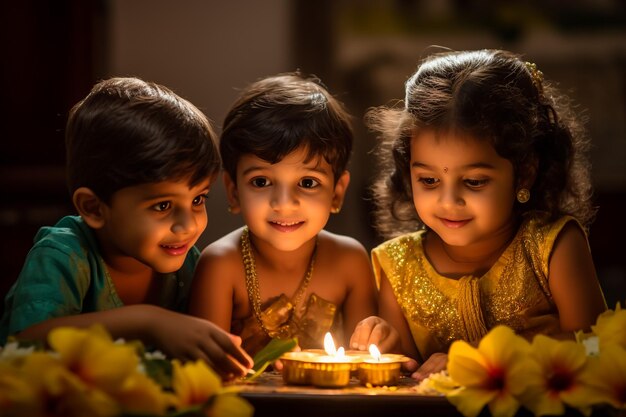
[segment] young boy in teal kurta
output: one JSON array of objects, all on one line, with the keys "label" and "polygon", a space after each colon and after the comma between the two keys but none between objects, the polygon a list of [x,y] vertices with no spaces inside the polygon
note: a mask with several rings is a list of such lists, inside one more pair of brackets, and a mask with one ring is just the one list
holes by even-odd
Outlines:
[{"label": "young boy in teal kurta", "polygon": [[207,224],[205,198],[220,168],[216,137],[206,117],[194,106],[165,87],[133,78],[114,78],[98,83],[86,98],[70,111],[66,133],[68,185],[78,216],[66,216],[54,226],[41,228],[20,275],[5,299],[5,313],[0,324],[0,344],[12,335],[20,339],[44,340],[51,328],[68,325],[81,327],[102,323],[113,336],[141,340],[181,359],[205,359],[224,375],[242,374],[252,362],[239,346],[240,340],[207,321],[184,314],[192,276],[199,252],[194,245]]}]

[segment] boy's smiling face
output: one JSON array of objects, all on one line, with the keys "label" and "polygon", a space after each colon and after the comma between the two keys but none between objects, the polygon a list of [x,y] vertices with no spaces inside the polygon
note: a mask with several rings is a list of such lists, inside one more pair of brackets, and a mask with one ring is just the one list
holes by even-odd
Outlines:
[{"label": "boy's smiling face", "polygon": [[117,269],[133,268],[134,259],[160,273],[170,273],[180,269],[190,248],[194,245],[207,226],[207,217],[205,201],[211,183],[210,178],[190,188],[187,180],[151,183],[123,188],[114,194],[109,205],[103,205],[104,224],[97,231],[104,258],[107,264]]},{"label": "boy's smiling face", "polygon": [[241,212],[246,223],[254,237],[261,239],[280,251],[293,251],[314,238],[326,225],[332,209],[340,207],[349,181],[349,175],[346,170],[335,184],[332,168],[323,157],[317,157],[307,160],[307,150],[303,147],[287,155],[277,163],[272,164],[251,154],[242,155],[237,165],[237,177],[234,183],[227,174],[225,178],[226,187],[231,207],[234,212]]}]

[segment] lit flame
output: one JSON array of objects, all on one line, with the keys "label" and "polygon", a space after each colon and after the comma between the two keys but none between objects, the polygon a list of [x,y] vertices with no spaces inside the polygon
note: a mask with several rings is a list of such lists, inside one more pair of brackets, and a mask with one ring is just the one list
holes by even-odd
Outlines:
[{"label": "lit flame", "polygon": [[370,344],[369,347],[369,351],[371,356],[378,361],[382,360],[381,359],[381,354],[379,350],[375,344]]},{"label": "lit flame", "polygon": [[329,356],[334,356],[338,353],[337,352],[332,336],[330,332],[325,333],[324,343],[324,347],[326,352]]},{"label": "lit flame", "polygon": [[337,350],[336,355],[334,355],[338,358],[344,358],[345,356],[345,351],[344,347],[339,347]]}]

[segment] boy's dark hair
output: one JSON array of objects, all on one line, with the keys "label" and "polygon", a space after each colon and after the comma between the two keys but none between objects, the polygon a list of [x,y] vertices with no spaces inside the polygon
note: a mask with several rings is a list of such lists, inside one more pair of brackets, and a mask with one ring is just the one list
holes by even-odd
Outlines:
[{"label": "boy's dark hair", "polygon": [[88,187],[101,199],[108,204],[115,192],[125,187],[168,180],[178,180],[190,178],[190,185],[194,186],[210,176],[219,172],[220,162],[216,136],[205,115],[192,104],[163,86],[135,78],[112,78],[97,83],[86,97],[71,109],[66,128],[67,183],[71,195],[79,187]]},{"label": "boy's dark hair", "polygon": [[383,237],[388,238],[420,228],[423,224],[416,214],[412,199],[410,171],[410,144],[412,135],[424,129],[464,134],[489,141],[500,156],[509,160],[513,164],[516,188],[536,166],[536,177],[531,190],[531,200],[525,204],[515,203],[515,209],[519,215],[532,210],[546,211],[552,219],[566,213],[575,217],[587,228],[595,212],[591,204],[590,168],[586,154],[588,143],[581,123],[573,114],[567,98],[545,83],[535,67],[509,52],[496,50],[481,50],[434,54],[423,61],[417,71],[406,83],[406,95],[403,109],[386,108],[372,109],[367,116],[369,125],[383,135],[378,154],[382,173],[373,188],[377,208],[376,227]]},{"label": "boy's dark hair", "polygon": [[321,155],[332,166],[335,182],[346,168],[352,148],[353,132],[350,123],[350,117],[343,105],[328,92],[316,77],[304,77],[298,73],[287,73],[265,78],[253,83],[245,88],[226,116],[220,141],[220,152],[225,170],[235,182],[237,163],[243,154],[252,154],[272,164],[278,162],[287,155],[303,146],[308,150],[307,160]]}]

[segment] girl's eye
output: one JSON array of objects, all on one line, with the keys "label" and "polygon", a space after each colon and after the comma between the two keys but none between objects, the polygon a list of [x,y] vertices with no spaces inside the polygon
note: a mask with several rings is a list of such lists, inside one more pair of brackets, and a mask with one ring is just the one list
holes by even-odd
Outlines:
[{"label": "girl's eye", "polygon": [[197,196],[192,202],[192,204],[195,206],[200,206],[204,205],[205,202],[208,197],[208,194],[204,194]]},{"label": "girl's eye", "polygon": [[464,181],[466,185],[470,188],[474,188],[474,189],[483,187],[490,181],[487,179],[465,179]]},{"label": "girl's eye", "polygon": [[254,187],[261,188],[269,186],[271,184],[269,180],[267,178],[263,177],[254,177],[250,182]]},{"label": "girl's eye", "polygon": [[171,202],[167,201],[162,201],[164,202],[160,202],[152,206],[154,210],[160,212],[165,211],[171,208]]},{"label": "girl's eye", "polygon": [[437,186],[440,181],[439,179],[431,177],[420,177],[419,179],[418,177],[418,182],[422,183],[426,188],[433,188]]},{"label": "girl's eye", "polygon": [[300,187],[309,189],[317,187],[320,183],[316,180],[312,178],[304,178],[300,180],[298,184]]}]

